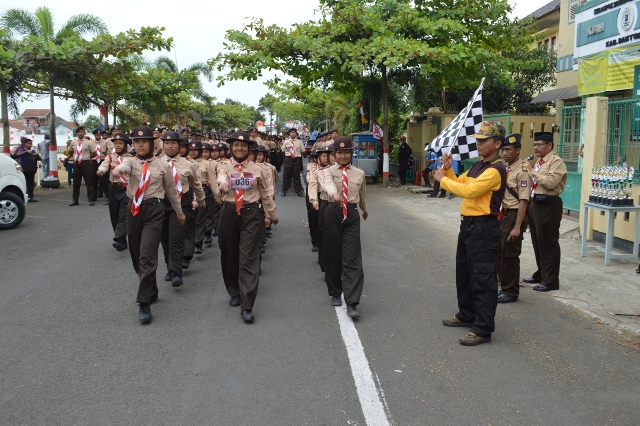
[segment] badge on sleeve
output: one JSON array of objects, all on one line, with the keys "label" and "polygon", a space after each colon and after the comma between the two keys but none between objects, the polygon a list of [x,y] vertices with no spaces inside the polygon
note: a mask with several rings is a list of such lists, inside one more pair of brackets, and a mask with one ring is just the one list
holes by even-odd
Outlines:
[{"label": "badge on sleeve", "polygon": [[520,181],[520,186],[523,187],[528,187],[528,180],[526,179],[524,179]]}]

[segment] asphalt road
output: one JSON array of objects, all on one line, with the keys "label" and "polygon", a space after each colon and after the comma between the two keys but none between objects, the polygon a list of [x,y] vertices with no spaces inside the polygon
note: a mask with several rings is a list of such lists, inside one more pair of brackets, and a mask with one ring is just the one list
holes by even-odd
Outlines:
[{"label": "asphalt road", "polygon": [[[304,199],[292,194],[277,199],[280,221],[267,245],[255,311],[256,323],[243,324],[237,308],[230,308],[221,275],[217,242],[192,262],[183,286],[175,291],[162,278],[166,270],[162,263],[158,271],[160,298],[152,307],[153,324],[140,326],[135,301],[137,281],[127,252],[117,253],[111,246],[112,234],[106,206],[100,201],[94,206],[67,207],[71,190],[62,189],[38,195],[39,203],[28,204],[27,217],[18,229],[0,233],[1,296],[0,301],[0,424],[305,425],[366,425],[364,415],[337,317],[310,246]],[[443,327],[440,319],[456,312],[454,277],[455,231],[439,229],[391,200],[406,191],[381,190],[371,184],[368,188],[369,219],[362,223],[365,287],[356,328],[390,425],[636,425],[640,423],[640,353],[607,342],[605,327],[546,297],[524,297],[517,303],[499,307],[492,344],[464,348],[456,341],[466,330]]]}]

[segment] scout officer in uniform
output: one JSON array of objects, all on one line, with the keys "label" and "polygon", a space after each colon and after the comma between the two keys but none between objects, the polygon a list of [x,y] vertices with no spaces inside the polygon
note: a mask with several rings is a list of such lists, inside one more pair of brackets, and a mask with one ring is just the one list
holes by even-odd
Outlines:
[{"label": "scout officer in uniform", "polygon": [[364,171],[354,166],[350,165],[353,153],[353,143],[347,136],[339,136],[334,141],[333,146],[337,164],[326,169],[323,175],[323,182],[330,200],[329,204],[324,214],[324,241],[326,268],[325,279],[333,306],[342,306],[341,296],[344,292],[344,298],[347,305],[347,315],[354,319],[359,318],[360,314],[357,309],[364,284],[360,235],[360,216],[357,209],[358,205],[362,210],[362,217],[365,221],[368,216],[366,204],[366,185]]},{"label": "scout officer in uniform", "polygon": [[[189,263],[192,259],[195,253],[196,215],[197,217],[196,209],[185,211],[186,221],[184,225],[184,254],[182,262],[182,269],[189,269]],[[197,159],[201,158],[202,146],[201,142],[192,139],[187,147],[188,151],[188,155],[183,158],[193,165],[194,165],[197,172]],[[182,140],[182,145],[184,145],[184,137]]]},{"label": "scout officer in uniform", "polygon": [[159,156],[163,154],[163,142],[162,138],[163,134],[163,128],[161,127],[155,127],[153,131],[154,137],[156,138],[154,142],[154,146],[155,156]]},{"label": "scout officer in uniform", "polygon": [[[177,132],[166,132],[162,137],[164,155],[159,158],[168,162],[171,170],[175,185],[176,191],[181,200],[181,207],[186,216],[186,212],[193,212],[199,208],[202,212],[205,208],[205,195],[198,175],[197,166],[179,155],[179,150],[181,139]],[[182,265],[186,242],[190,239],[186,235],[190,231],[188,227],[189,221],[187,220],[184,225],[178,222],[176,214],[171,205],[169,198],[165,196],[164,200],[164,216],[162,232],[162,246],[168,273],[167,281],[171,281],[173,288],[182,285]]]},{"label": "scout officer in uniform", "polygon": [[116,133],[111,139],[114,148],[105,158],[100,165],[97,174],[99,177],[106,176],[110,179],[110,189],[108,192],[108,199],[110,219],[114,231],[113,246],[118,252],[127,249],[126,232],[126,213],[129,200],[127,194],[128,178],[123,174],[116,175],[112,171],[126,158],[131,157],[128,151],[131,140],[122,133]]},{"label": "scout officer in uniform", "polygon": [[195,254],[202,254],[202,248],[203,242],[208,245],[212,245],[212,232],[215,213],[221,203],[222,203],[218,186],[216,172],[217,162],[213,160],[204,158],[204,153],[209,154],[214,148],[208,143],[204,141],[202,148],[203,157],[196,160],[199,177],[203,187],[205,195],[206,209],[197,212],[196,221],[195,248]]},{"label": "scout officer in uniform", "polygon": [[[230,298],[229,302],[230,306],[241,306],[241,317],[246,322],[253,322],[254,318],[252,311],[259,284],[260,258],[260,250],[258,246],[258,234],[262,226],[267,226],[271,223],[278,224],[276,206],[266,184],[265,172],[253,162],[248,161],[249,149],[253,142],[246,131],[236,131],[227,140],[231,145],[232,159],[218,166],[218,179],[224,203],[220,212],[218,241],[221,252],[221,262],[224,281]],[[265,218],[264,210],[268,211],[271,219]]]},{"label": "scout officer in uniform", "polygon": [[[275,183],[273,180],[273,175],[271,170],[267,163],[264,162],[268,152],[265,146],[257,144],[251,146],[249,159],[257,164],[264,171],[265,183],[268,188],[271,197],[275,202]],[[264,247],[267,240],[267,232],[270,225],[261,228],[259,234],[259,240],[261,248],[261,253],[262,255],[265,251]],[[265,218],[270,219],[269,211],[265,211]]]},{"label": "scout officer in uniform", "polygon": [[318,167],[311,174],[309,178],[309,185],[308,189],[310,201],[314,209],[318,211],[318,229],[317,233],[318,249],[318,263],[323,273],[325,272],[324,245],[324,215],[329,203],[329,198],[324,183],[324,174],[326,169],[331,165],[329,159],[330,155],[333,151],[333,146],[325,146],[317,149],[318,157]]},{"label": "scout officer in uniform", "polygon": [[113,171],[116,175],[123,174],[130,178],[126,193],[131,199],[127,213],[126,226],[130,253],[135,271],[138,275],[139,283],[138,293],[136,301],[139,305],[139,320],[143,325],[151,322],[151,313],[150,304],[158,298],[158,291],[156,276],[158,261],[158,250],[161,238],[164,213],[164,205],[162,201],[166,195],[170,201],[180,223],[184,223],[185,217],[182,211],[173,176],[168,162],[158,159],[153,155],[155,139],[151,128],[147,126],[139,126],[132,130],[131,136],[137,156],[125,158]]},{"label": "scout officer in uniform", "polygon": [[79,205],[78,199],[80,194],[81,180],[84,179],[86,186],[89,205],[93,206],[96,199],[96,195],[94,191],[94,179],[96,171],[94,168],[96,153],[96,142],[85,135],[85,128],[81,126],[76,129],[77,139],[72,141],[69,146],[69,150],[74,156],[73,189],[73,201],[68,206],[74,206]]},{"label": "scout officer in uniform", "polygon": [[498,296],[498,303],[509,303],[517,301],[519,295],[520,263],[519,257],[521,252],[523,236],[527,226],[526,215],[531,189],[531,179],[527,168],[520,164],[521,134],[512,134],[507,136],[501,150],[503,159],[506,163],[507,183],[502,205],[502,217],[499,221],[501,232],[501,240],[496,256],[497,270],[502,292]]},{"label": "scout officer in uniform", "polygon": [[434,177],[444,190],[463,198],[460,208],[461,223],[456,256],[456,284],[459,312],[452,317],[443,319],[443,325],[451,327],[471,327],[469,333],[458,340],[463,345],[472,346],[491,341],[491,335],[495,329],[494,317],[497,305],[498,289],[496,266],[496,253],[499,246],[501,233],[497,217],[500,212],[506,185],[506,169],[499,155],[499,150],[504,140],[505,129],[501,123],[490,121],[483,121],[478,132],[470,136],[475,138],[482,161],[478,161],[465,173],[457,178],[452,168],[453,159],[451,153],[445,154],[441,159],[442,168],[437,170]]},{"label": "scout officer in uniform", "polygon": [[[312,246],[312,252],[318,252],[318,210],[314,208],[310,200],[311,199],[310,190],[310,180],[313,173],[321,167],[317,162],[318,156],[317,150],[312,150],[307,167],[306,179],[307,187],[306,196],[305,198],[307,210],[307,216],[310,235]],[[317,192],[317,187],[313,190]]]},{"label": "scout officer in uniform", "polygon": [[284,163],[283,182],[281,196],[286,196],[286,193],[290,187],[292,179],[296,193],[301,197],[305,196],[302,187],[300,176],[302,168],[302,154],[305,149],[304,145],[298,138],[296,129],[293,128],[289,130],[289,138],[283,143],[282,148],[284,152]]},{"label": "scout officer in uniform", "polygon": [[[96,163],[98,167],[108,154],[113,152],[114,146],[106,131],[100,131],[98,128],[98,133],[96,133],[96,148],[97,152],[96,159]],[[103,205],[109,205],[108,200],[110,184],[109,176],[106,174],[98,178],[94,179],[94,183],[97,187],[97,198],[104,196],[108,199]]]},{"label": "scout officer in uniform", "polygon": [[547,132],[536,132],[534,136],[534,153],[539,159],[536,163],[534,168],[525,160],[521,164],[527,168],[533,180],[532,191],[532,204],[531,208],[534,224],[531,230],[532,243],[534,250],[538,271],[530,278],[522,281],[529,283],[540,282],[533,289],[541,292],[545,292],[559,289],[559,275],[561,254],[559,242],[559,230],[562,217],[562,200],[559,196],[564,190],[567,178],[567,168],[563,160],[554,153],[553,133]]}]

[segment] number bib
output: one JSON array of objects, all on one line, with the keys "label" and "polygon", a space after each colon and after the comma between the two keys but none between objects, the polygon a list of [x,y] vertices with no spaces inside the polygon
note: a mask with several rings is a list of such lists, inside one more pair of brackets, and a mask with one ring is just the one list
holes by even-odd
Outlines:
[{"label": "number bib", "polygon": [[248,190],[253,188],[254,184],[254,180],[253,173],[249,172],[232,172],[230,176],[230,183],[231,189],[236,190]]}]

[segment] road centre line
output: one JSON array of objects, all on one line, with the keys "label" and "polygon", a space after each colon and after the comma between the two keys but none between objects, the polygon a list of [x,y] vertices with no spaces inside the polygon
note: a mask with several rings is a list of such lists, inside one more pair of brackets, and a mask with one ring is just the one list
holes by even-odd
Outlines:
[{"label": "road centre line", "polygon": [[352,319],[347,316],[346,311],[346,304],[343,297],[343,306],[335,307],[336,313],[339,323],[342,337],[346,347],[353,377],[366,424],[370,426],[389,426],[390,424],[381,398],[382,394],[382,390],[377,387],[356,328]]}]

